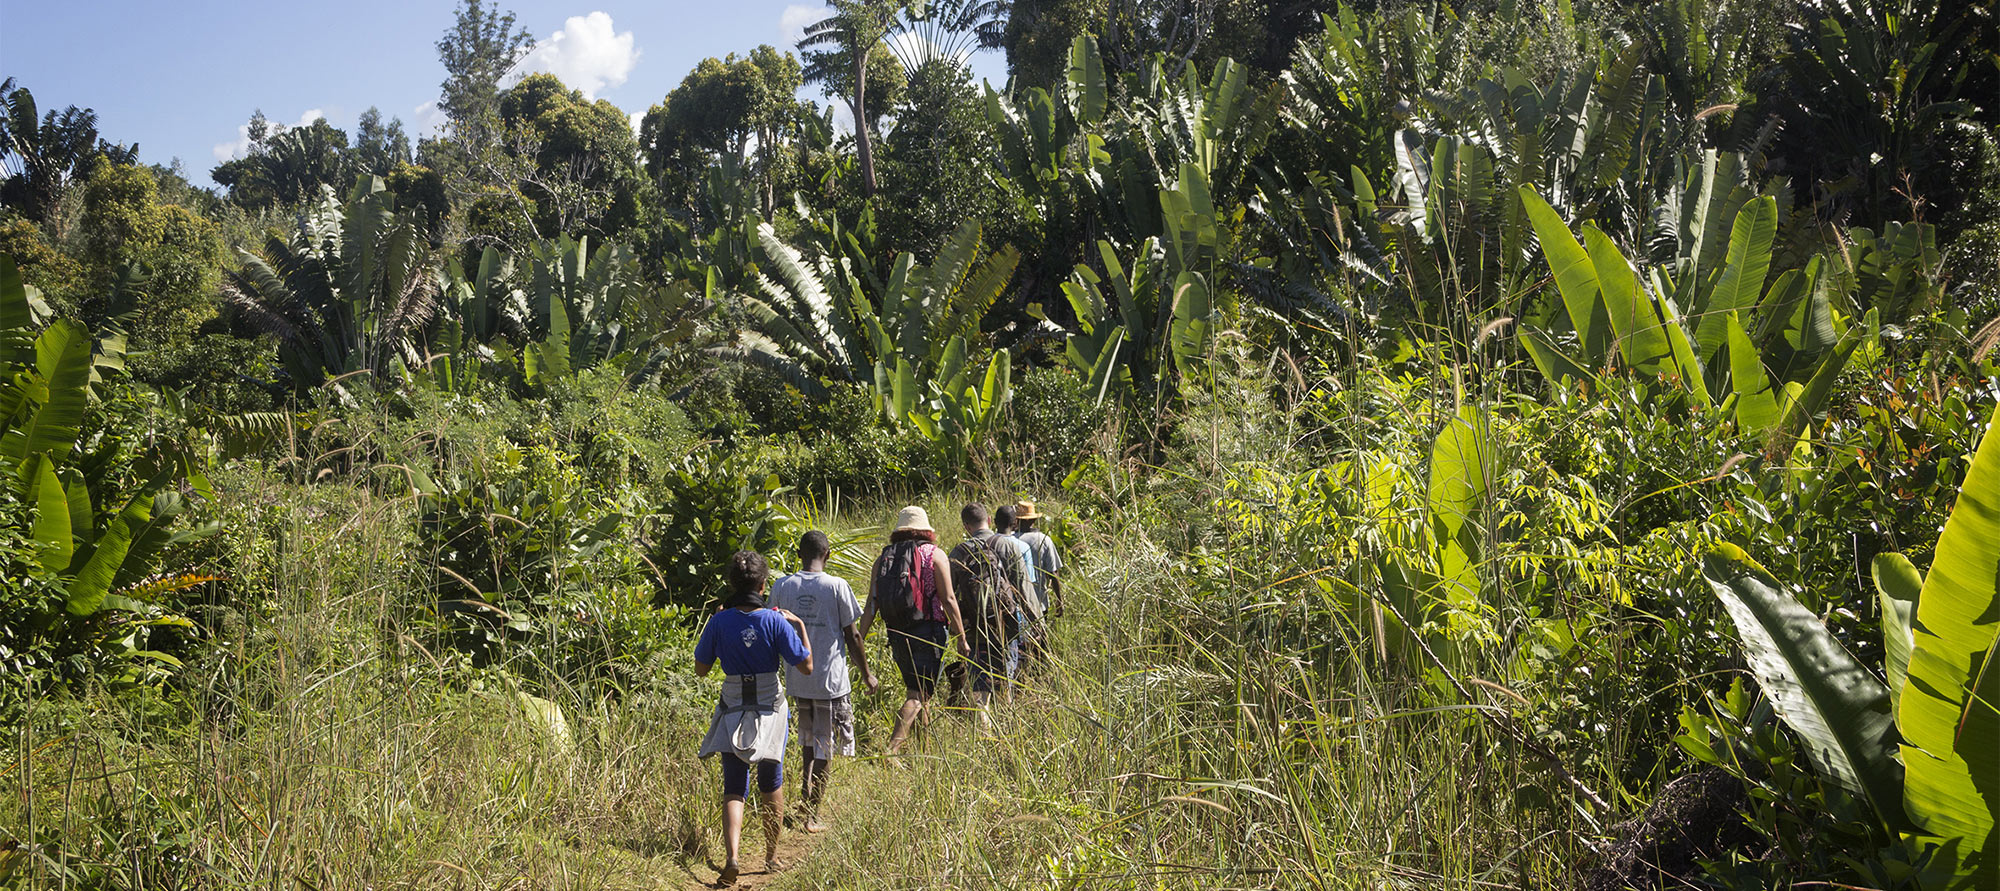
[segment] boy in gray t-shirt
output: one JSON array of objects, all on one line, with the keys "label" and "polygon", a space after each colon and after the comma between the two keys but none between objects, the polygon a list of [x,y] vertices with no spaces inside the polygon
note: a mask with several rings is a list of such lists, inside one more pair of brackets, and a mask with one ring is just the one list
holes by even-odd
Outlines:
[{"label": "boy in gray t-shirt", "polygon": [[870,693],[878,691],[880,684],[867,664],[864,645],[855,625],[862,611],[847,581],[824,571],[831,547],[826,534],[815,529],[801,537],[798,551],[803,569],[777,581],[772,587],[769,603],[797,615],[806,628],[807,645],[818,669],[812,676],[788,673],[787,678],[804,763],[801,778],[800,801],[805,814],[807,832],[823,831],[818,815],[830,771],[832,755],[854,756],[854,722],[846,655],[850,654]]}]

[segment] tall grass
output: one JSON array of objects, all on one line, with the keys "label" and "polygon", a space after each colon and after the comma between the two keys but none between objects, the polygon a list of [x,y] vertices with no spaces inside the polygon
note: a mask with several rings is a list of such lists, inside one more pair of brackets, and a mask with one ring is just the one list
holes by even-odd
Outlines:
[{"label": "tall grass", "polygon": [[[887,693],[859,697],[864,757],[837,767],[832,831],[775,888],[1238,888],[1535,887],[1561,881],[1591,827],[1549,789],[1543,768],[1467,705],[1434,706],[1435,676],[1377,658],[1363,612],[1272,571],[1262,541],[1213,516],[1238,464],[1284,455],[1301,433],[1249,383],[1195,407],[1168,448],[1169,469],[1141,466],[1111,446],[1066,499],[1011,477],[1002,461],[982,468],[982,480],[916,498],[947,529],[963,501],[1032,496],[1062,512],[1072,568],[1068,615],[1055,624],[1054,659],[997,712],[998,738],[982,738],[966,714],[943,710],[899,768],[877,758],[899,698],[895,670],[880,634],[869,645]],[[566,675],[546,663],[479,666],[449,647],[432,609],[440,593],[414,540],[411,502],[335,483],[301,487],[250,474],[228,486],[239,586],[269,594],[164,693],[106,689],[40,707],[14,734],[15,756],[0,786],[16,805],[0,815],[0,837],[13,838],[12,881],[33,887],[582,888],[683,886],[718,852],[715,767],[693,757],[715,689],[687,673],[692,627],[624,622],[655,636],[647,663],[625,666],[617,681]],[[828,529],[838,544],[833,567],[860,591],[894,502],[847,502],[827,495],[794,505],[803,524]],[[642,594],[609,587],[599,608],[612,618],[645,614]],[[559,726],[536,706],[544,698],[561,709]]]}]

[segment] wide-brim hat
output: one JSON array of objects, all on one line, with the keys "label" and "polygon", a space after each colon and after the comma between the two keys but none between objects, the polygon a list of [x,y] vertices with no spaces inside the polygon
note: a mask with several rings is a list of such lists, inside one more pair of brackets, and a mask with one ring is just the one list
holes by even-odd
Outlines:
[{"label": "wide-brim hat", "polygon": [[1035,502],[1030,500],[1019,500],[1015,506],[1015,515],[1018,520],[1040,520],[1043,516],[1037,512]]},{"label": "wide-brim hat", "polygon": [[929,521],[926,510],[919,506],[908,506],[901,509],[897,516],[893,532],[916,531],[935,532]]}]

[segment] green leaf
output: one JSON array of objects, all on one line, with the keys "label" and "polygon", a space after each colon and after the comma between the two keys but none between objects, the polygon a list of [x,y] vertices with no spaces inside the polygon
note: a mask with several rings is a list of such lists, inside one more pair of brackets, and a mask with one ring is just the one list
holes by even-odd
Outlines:
[{"label": "green leaf", "polygon": [[1561,351],[1547,334],[1529,325],[1522,325],[1521,330],[1521,342],[1528,351],[1531,359],[1546,380],[1558,385],[1564,385],[1567,380],[1595,382],[1595,375],[1581,363]]},{"label": "green leaf", "polygon": [[1082,369],[1088,374],[1088,390],[1092,395],[1094,406],[1100,406],[1104,403],[1117,372],[1121,368],[1120,355],[1125,345],[1125,327],[1116,325],[1108,335],[1103,346],[1099,348],[1093,364],[1087,369]]},{"label": "green leaf", "polygon": [[1780,716],[1805,744],[1810,760],[1827,779],[1870,802],[1887,827],[1904,827],[1901,769],[1893,757],[1895,726],[1888,688],[1840,645],[1815,615],[1781,589],[1780,583],[1735,546],[1724,542],[1703,559],[1703,575],[1728,612],[1739,633],[1751,671]]},{"label": "green leaf", "polygon": [[1782,417],[1780,401],[1764,368],[1761,355],[1738,321],[1736,312],[1727,313],[1726,327],[1732,386],[1735,397],[1735,409],[1739,431],[1744,435],[1762,438],[1778,425]]},{"label": "green leaf", "polygon": [[1835,385],[1853,354],[1863,341],[1868,331],[1876,328],[1876,310],[1870,309],[1862,324],[1852,325],[1833,350],[1824,357],[1797,397],[1786,404],[1782,426],[1788,435],[1800,435],[1832,393]]},{"label": "green leaf", "polygon": [[1005,349],[998,349],[991,357],[980,391],[980,403],[981,415],[979,419],[982,428],[988,427],[1011,396],[1011,353]]},{"label": "green leaf", "polygon": [[33,453],[44,452],[58,457],[66,455],[74,448],[87,405],[90,370],[91,338],[84,326],[69,320],[56,320],[35,342],[37,371],[47,388],[47,397],[35,410],[21,430],[22,437],[8,437],[8,456],[20,460]]},{"label": "green leaf", "polygon": [[27,501],[35,505],[35,515],[31,530],[31,539],[35,542],[38,560],[46,576],[53,576],[67,570],[75,552],[69,498],[52,460],[44,454],[31,454],[21,471]]},{"label": "green leaf", "polygon": [[1922,575],[1907,557],[1899,553],[1886,552],[1877,555],[1872,562],[1872,575],[1878,591],[1885,658],[1885,670],[1893,707],[1900,709],[1901,694],[1906,684],[1909,660],[1913,645],[1913,621],[1923,583]]},{"label": "green leaf", "polygon": [[1584,224],[1583,237],[1609,321],[1627,366],[1645,377],[1680,376],[1666,332],[1650,298],[1641,290],[1633,267],[1606,235],[1591,224]]},{"label": "green leaf", "polygon": [[1956,842],[1961,874],[1977,879],[1974,886],[1990,888],[2000,879],[2000,846],[1992,829],[2000,817],[2000,710],[2000,670],[1993,667],[2000,630],[2000,506],[2000,409],[1995,410],[1939,541],[1916,608],[1908,680],[1898,711],[1907,774],[1906,801],[1915,823],[1930,835]]},{"label": "green leaf", "polygon": [[1476,604],[1481,584],[1477,572],[1479,538],[1473,521],[1488,491],[1489,465],[1493,460],[1487,422],[1474,407],[1468,405],[1441,431],[1433,442],[1427,497],[1432,524],[1438,535],[1439,558],[1447,599],[1463,608]]},{"label": "green leaf", "polygon": [[1070,101],[1079,122],[1086,126],[1093,126],[1100,122],[1105,114],[1107,98],[1105,73],[1095,40],[1090,34],[1078,34],[1071,44],[1067,77]]},{"label": "green leaf", "polygon": [[130,501],[99,538],[91,551],[89,559],[72,582],[66,597],[67,609],[75,616],[93,615],[101,606],[125,560],[133,540],[133,529],[145,523],[150,517],[152,498],[151,494],[141,494]]},{"label": "green leaf", "polygon": [[1600,285],[1594,264],[1558,214],[1532,187],[1523,185],[1519,190],[1522,201],[1552,272],[1562,299],[1583,349],[1582,362],[1591,367],[1601,366],[1607,357],[1611,336],[1609,317],[1599,296]]},{"label": "green leaf", "polygon": [[1714,289],[1709,292],[1707,302],[1696,308],[1696,314],[1701,320],[1696,329],[1696,340],[1703,362],[1711,362],[1724,346],[1727,338],[1727,315],[1732,312],[1747,312],[1759,304],[1771,261],[1772,247],[1776,232],[1776,206],[1773,197],[1763,196],[1746,204],[1738,213],[1733,227],[1724,268]]}]

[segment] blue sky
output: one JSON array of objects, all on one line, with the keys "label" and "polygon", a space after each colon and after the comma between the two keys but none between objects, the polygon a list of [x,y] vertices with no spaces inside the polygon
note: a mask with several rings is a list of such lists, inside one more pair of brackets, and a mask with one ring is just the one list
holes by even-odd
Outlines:
[{"label": "blue sky", "polygon": [[[433,44],[453,22],[456,0],[346,0],[342,2],[161,0],[0,0],[0,78],[16,77],[44,109],[73,105],[95,108],[105,138],[140,145],[142,161],[161,164],[178,157],[195,183],[209,186],[208,170],[246,144],[241,129],[254,110],[289,126],[320,116],[347,130],[370,105],[402,121],[414,135],[436,124],[434,104],[443,75]],[[825,11],[817,0],[654,0],[650,2],[501,0],[537,39],[538,51],[526,67],[555,72],[570,85],[639,115],[666,95],[699,60],[769,43],[784,48]],[[1004,81],[1004,59],[987,51],[972,59],[975,76]]]}]

